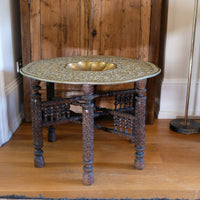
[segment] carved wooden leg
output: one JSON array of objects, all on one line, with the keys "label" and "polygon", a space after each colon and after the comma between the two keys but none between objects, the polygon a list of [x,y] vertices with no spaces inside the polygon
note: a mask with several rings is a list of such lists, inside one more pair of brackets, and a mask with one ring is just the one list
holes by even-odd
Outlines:
[{"label": "carved wooden leg", "polygon": [[32,88],[33,92],[31,97],[32,115],[32,123],[33,141],[33,146],[35,149],[34,154],[35,156],[34,161],[35,167],[39,168],[44,167],[44,162],[42,146],[43,147],[42,125],[42,119],[41,100],[41,95],[39,92],[39,90],[41,89],[40,85],[39,87],[40,81],[34,80],[32,84]]},{"label": "carved wooden leg", "polygon": [[135,125],[135,151],[136,149],[135,157],[135,161],[134,165],[136,169],[144,169],[144,154],[143,152],[145,148],[145,116],[146,98],[145,94],[146,90],[145,88],[146,84],[146,80],[140,80],[142,81],[138,81],[135,83],[136,87],[135,107],[136,124]]},{"label": "carved wooden leg", "polygon": [[94,86],[90,85],[83,85],[84,97],[85,105],[83,105],[83,120],[82,124],[83,130],[83,161],[84,165],[83,170],[84,170],[83,175],[83,184],[88,185],[92,185],[94,181],[93,174],[93,169],[92,162],[93,164],[94,145],[94,109],[93,96],[93,92]]},{"label": "carved wooden leg", "polygon": [[[46,84],[47,98],[48,101],[52,100],[54,96],[54,83],[47,82]],[[49,126],[48,129],[48,141],[50,142],[54,142],[56,141],[56,137],[55,128],[54,126]]]},{"label": "carved wooden leg", "polygon": [[56,137],[55,128],[54,126],[49,126],[48,129],[48,141],[51,142],[55,142],[56,141]]},{"label": "carved wooden leg", "polygon": [[[132,101],[132,106],[134,107],[134,111],[130,112],[135,116],[135,97],[134,99],[135,92],[132,93],[132,99],[131,97]],[[131,122],[132,128],[132,133],[133,137],[135,134],[135,130],[136,126],[135,128],[135,122],[133,121]],[[131,139],[128,141],[133,144],[135,143],[135,138]],[[136,89],[136,84],[134,84],[134,89]]]}]

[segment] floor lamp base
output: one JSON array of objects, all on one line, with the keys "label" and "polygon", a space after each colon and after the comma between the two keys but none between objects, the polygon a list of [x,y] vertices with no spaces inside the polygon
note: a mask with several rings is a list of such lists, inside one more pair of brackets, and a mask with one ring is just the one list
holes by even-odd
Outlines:
[{"label": "floor lamp base", "polygon": [[185,120],[183,119],[175,119],[170,122],[170,129],[176,132],[186,134],[195,134],[200,133],[200,123],[195,121],[191,119],[188,119],[187,121],[187,125],[185,125]]}]

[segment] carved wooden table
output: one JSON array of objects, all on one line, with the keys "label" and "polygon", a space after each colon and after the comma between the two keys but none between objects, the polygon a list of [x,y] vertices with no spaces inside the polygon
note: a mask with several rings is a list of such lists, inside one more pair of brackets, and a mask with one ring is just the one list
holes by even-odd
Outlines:
[{"label": "carved wooden table", "polygon": [[[22,74],[33,79],[32,86],[32,123],[34,154],[35,156],[34,161],[35,167],[39,168],[44,166],[43,149],[42,151],[43,143],[42,126],[48,126],[48,141],[56,141],[54,124],[69,122],[73,121],[82,123],[83,141],[83,161],[84,165],[83,170],[83,184],[88,185],[93,184],[93,175],[94,133],[94,126],[109,132],[127,137],[135,144],[135,160],[134,165],[136,169],[144,169],[144,163],[145,133],[145,112],[146,98],[145,93],[146,79],[155,76],[160,73],[160,69],[148,62],[140,61],[127,58],[108,56],[77,56],[73,57],[64,57],[46,60],[42,60],[31,63],[21,69]],[[70,98],[56,98],[54,95],[54,83],[78,84],[82,84],[83,91],[83,95]],[[97,93],[95,89],[97,85],[104,85],[128,83],[134,81],[134,88],[127,90],[111,91],[107,92]],[[94,123],[94,117],[105,115],[113,115],[113,128],[103,127]],[[107,97],[114,96],[115,109],[105,108],[95,105],[95,99],[102,97]],[[41,80],[47,82],[47,101],[41,101],[40,86],[39,86]],[[73,112],[70,108],[71,105],[78,105],[82,107],[82,114]]]}]

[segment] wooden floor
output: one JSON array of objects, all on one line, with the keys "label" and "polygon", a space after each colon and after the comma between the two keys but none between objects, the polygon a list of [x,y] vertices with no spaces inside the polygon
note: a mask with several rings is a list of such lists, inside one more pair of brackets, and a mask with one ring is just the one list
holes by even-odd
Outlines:
[{"label": "wooden floor", "polygon": [[125,138],[109,134],[99,130],[95,130],[95,142],[94,173],[95,181],[93,186],[86,186],[82,185],[82,171],[81,126],[76,124],[57,125],[57,142],[53,143],[47,142],[47,130],[44,128],[44,145],[45,167],[40,169],[33,168],[33,155],[31,125],[23,123],[16,132],[11,140],[0,149],[0,195],[9,195],[13,194],[37,197],[41,195],[45,197],[54,197],[59,198],[63,197],[74,198],[80,197],[91,198],[150,198],[155,197],[178,198],[188,198],[193,199],[200,198],[200,135],[185,135],[176,133],[169,130],[169,120],[156,120],[154,125],[146,125],[145,169],[141,171],[133,169],[134,146],[128,142]]}]

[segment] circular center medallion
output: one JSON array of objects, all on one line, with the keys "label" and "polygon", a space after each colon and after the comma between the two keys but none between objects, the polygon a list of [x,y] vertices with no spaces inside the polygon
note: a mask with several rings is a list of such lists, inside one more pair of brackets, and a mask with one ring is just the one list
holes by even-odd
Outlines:
[{"label": "circular center medallion", "polygon": [[91,62],[85,61],[81,61],[76,63],[71,63],[67,64],[67,66],[65,67],[72,69],[72,70],[81,71],[104,71],[113,69],[117,68],[117,65],[112,63],[100,62]]}]

